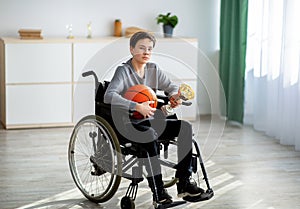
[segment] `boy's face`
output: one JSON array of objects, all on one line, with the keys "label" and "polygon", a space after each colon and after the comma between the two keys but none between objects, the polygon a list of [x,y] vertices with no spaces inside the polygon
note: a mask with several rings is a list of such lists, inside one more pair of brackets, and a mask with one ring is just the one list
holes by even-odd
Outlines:
[{"label": "boy's face", "polygon": [[145,64],[150,60],[153,48],[153,42],[149,39],[147,38],[139,40],[136,44],[135,47],[130,47],[130,51],[133,57],[138,63]]}]

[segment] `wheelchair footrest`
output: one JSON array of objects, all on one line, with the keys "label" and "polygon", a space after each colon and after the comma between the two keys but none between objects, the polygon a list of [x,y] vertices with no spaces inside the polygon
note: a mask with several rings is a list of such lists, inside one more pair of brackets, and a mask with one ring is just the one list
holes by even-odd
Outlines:
[{"label": "wheelchair footrest", "polygon": [[205,201],[211,199],[214,195],[214,193],[212,189],[210,189],[205,192],[197,196],[193,197],[187,196],[183,198],[185,200],[189,202],[196,202]]}]

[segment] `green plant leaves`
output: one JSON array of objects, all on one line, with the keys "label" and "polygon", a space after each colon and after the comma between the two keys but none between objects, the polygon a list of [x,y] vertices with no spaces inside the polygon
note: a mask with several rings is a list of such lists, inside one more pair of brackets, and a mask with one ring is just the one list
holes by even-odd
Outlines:
[{"label": "green plant leaves", "polygon": [[178,23],[178,17],[175,15],[169,16],[171,15],[170,11],[169,13],[165,14],[167,15],[161,14],[160,13],[156,19],[157,19],[157,24],[163,23],[161,24],[165,25],[172,25],[170,26],[175,27]]}]

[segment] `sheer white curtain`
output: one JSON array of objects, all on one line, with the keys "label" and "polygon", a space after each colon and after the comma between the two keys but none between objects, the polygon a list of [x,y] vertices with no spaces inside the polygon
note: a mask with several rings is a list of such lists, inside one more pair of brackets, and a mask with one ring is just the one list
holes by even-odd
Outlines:
[{"label": "sheer white curtain", "polygon": [[278,139],[282,145],[294,145],[296,150],[300,150],[300,52],[300,0],[249,0],[248,21],[247,66],[245,78],[245,111],[244,120],[245,124],[252,124],[254,128]]}]

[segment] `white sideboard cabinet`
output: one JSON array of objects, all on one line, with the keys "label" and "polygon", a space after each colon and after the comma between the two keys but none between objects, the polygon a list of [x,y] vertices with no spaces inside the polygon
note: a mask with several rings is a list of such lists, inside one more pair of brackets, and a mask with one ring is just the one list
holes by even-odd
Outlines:
[{"label": "white sideboard cabinet", "polygon": [[[0,116],[1,122],[6,129],[15,128],[44,127],[73,125],[82,117],[88,114],[94,114],[94,103],[95,87],[93,77],[83,78],[82,73],[89,70],[94,70],[100,81],[106,80],[110,80],[116,67],[130,58],[128,38],[102,37],[104,38],[82,39],[54,39],[32,40],[22,40],[15,38],[4,38],[0,39],[0,89],[1,96],[0,109]],[[196,91],[197,87],[197,40],[192,38],[186,39],[175,39],[158,38],[157,45],[154,50],[152,61],[157,62],[160,67],[178,84],[184,82],[190,84]],[[183,107],[177,110],[179,116],[187,119],[194,120],[197,116],[196,98],[191,107]]]},{"label": "white sideboard cabinet", "polygon": [[72,112],[70,108],[72,104],[72,84],[71,80],[72,70],[72,43],[62,43],[42,41],[38,42],[30,41],[25,41],[10,39],[2,39],[1,44],[1,107],[1,121],[5,128],[36,127],[66,125],[71,124]]}]

